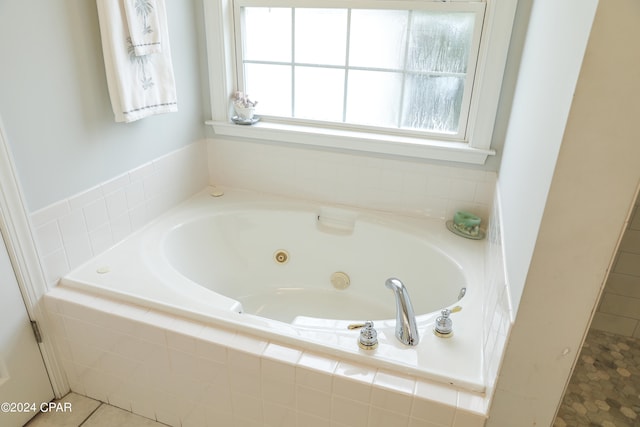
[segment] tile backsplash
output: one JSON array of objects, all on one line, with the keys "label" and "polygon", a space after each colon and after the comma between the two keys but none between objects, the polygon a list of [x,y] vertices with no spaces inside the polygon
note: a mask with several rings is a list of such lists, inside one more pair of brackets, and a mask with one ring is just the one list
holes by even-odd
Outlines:
[{"label": "tile backsplash", "polygon": [[507,279],[504,262],[501,227],[501,215],[500,194],[497,190],[487,231],[487,243],[485,257],[485,279],[486,289],[484,299],[484,316],[483,323],[485,363],[484,368],[484,374],[487,381],[487,393],[490,397],[493,392],[494,382],[497,378],[506,344],[514,316],[510,302]]},{"label": "tile backsplash", "polygon": [[406,214],[434,217],[443,219],[452,217],[456,210],[469,210],[487,220],[489,216],[495,187],[496,176],[494,172],[440,164],[431,164],[409,159],[395,159],[362,155],[346,152],[322,151],[290,146],[221,139],[208,140],[209,166],[212,183],[314,200]]},{"label": "tile backsplash", "polygon": [[216,138],[197,142],[145,164],[76,195],[52,204],[29,215],[48,286],[54,286],[61,276],[116,243],[169,208],[205,187],[207,183],[250,189],[269,193],[378,210],[445,219],[452,217],[456,210],[469,210],[482,217],[486,224],[490,214],[496,178],[495,172],[438,164],[429,164],[409,159],[394,159],[344,152],[314,150],[286,145],[268,144]]},{"label": "tile backsplash", "polygon": [[57,202],[31,214],[30,218],[47,284],[54,287],[60,277],[102,251],[123,239],[169,208],[205,187],[208,180],[206,161],[206,144],[201,141],[175,151],[71,197]]}]

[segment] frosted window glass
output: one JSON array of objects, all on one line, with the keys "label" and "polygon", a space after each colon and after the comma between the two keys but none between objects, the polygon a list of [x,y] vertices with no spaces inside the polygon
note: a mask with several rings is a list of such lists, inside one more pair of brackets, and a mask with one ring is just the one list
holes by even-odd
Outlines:
[{"label": "frosted window glass", "polygon": [[419,11],[413,11],[411,28],[408,46],[407,69],[413,71],[420,70],[459,73],[465,73],[472,39],[475,16],[470,13],[438,13]]},{"label": "frosted window glass", "polygon": [[332,69],[312,67],[296,67],[295,72],[295,117],[333,121],[342,121],[344,82],[345,71],[342,69]]},{"label": "frosted window glass", "polygon": [[356,123],[368,125],[397,127],[402,87],[402,73],[351,70],[349,74],[346,121],[350,123]]},{"label": "frosted window glass", "polygon": [[245,64],[245,69],[246,91],[252,100],[257,100],[258,104],[256,109],[259,114],[266,115],[273,115],[291,117],[292,113],[291,108],[292,97],[291,82],[292,74],[290,66],[262,64]]},{"label": "frosted window glass", "polygon": [[299,63],[325,65],[344,65],[346,60],[347,20],[347,10],[343,9],[295,9],[295,61]]},{"label": "frosted window glass", "polygon": [[402,127],[408,128],[429,130],[437,132],[450,133],[457,132],[464,88],[464,79],[459,77],[445,76],[423,76],[409,75],[406,80]]},{"label": "frosted window glass", "polygon": [[273,8],[253,7],[244,9],[244,21],[245,25],[244,44],[244,59],[252,61],[269,60],[267,61],[291,62],[292,30],[292,10],[289,8]]},{"label": "frosted window glass", "polygon": [[406,36],[409,13],[408,11],[389,10],[352,10],[350,44],[349,65],[356,67],[399,69],[403,68],[405,52]]},{"label": "frosted window glass", "polygon": [[465,96],[465,83],[468,78],[469,59],[472,53],[477,13],[473,12],[413,10],[326,8],[243,7],[243,32],[235,35],[242,38],[243,48],[241,57],[245,92],[258,101],[257,114],[380,127],[408,129],[463,136],[465,123],[461,123],[460,116],[466,117],[469,95]]}]

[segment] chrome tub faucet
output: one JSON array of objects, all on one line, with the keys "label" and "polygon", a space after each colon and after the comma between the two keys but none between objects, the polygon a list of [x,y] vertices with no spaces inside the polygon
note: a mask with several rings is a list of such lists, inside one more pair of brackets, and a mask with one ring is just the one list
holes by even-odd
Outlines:
[{"label": "chrome tub faucet", "polygon": [[395,334],[399,341],[405,345],[416,346],[419,342],[419,337],[415,315],[407,289],[399,279],[395,278],[390,278],[385,281],[385,286],[394,292],[396,303],[396,327]]}]

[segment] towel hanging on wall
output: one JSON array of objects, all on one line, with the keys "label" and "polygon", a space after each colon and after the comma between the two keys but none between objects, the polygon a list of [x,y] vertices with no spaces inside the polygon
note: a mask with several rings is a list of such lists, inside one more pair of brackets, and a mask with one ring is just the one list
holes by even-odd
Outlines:
[{"label": "towel hanging on wall", "polygon": [[[108,89],[116,122],[131,122],[151,115],[177,111],[177,100],[174,75],[170,51],[165,3],[164,0],[97,0],[98,12]],[[146,37],[132,37],[132,32],[147,31]],[[147,54],[137,54],[134,43],[144,45],[148,43],[151,48],[139,47],[138,52]]]},{"label": "towel hanging on wall", "polygon": [[158,19],[159,14],[156,0],[124,0],[124,8],[128,27],[132,45],[136,56],[141,56],[156,53],[162,53],[160,25]]}]

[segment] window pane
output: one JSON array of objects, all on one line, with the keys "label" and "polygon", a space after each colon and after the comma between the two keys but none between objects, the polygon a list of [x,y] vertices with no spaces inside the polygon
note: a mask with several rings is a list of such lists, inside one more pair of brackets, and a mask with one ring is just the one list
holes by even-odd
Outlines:
[{"label": "window pane", "polygon": [[346,120],[350,123],[356,123],[369,125],[398,127],[398,118],[402,87],[402,77],[400,73],[353,70],[349,72]]},{"label": "window pane", "polygon": [[291,67],[280,65],[245,64],[246,91],[252,100],[257,100],[259,103],[257,107],[259,114],[291,117],[291,102],[292,98],[291,89]]},{"label": "window pane", "polygon": [[468,58],[473,32],[475,16],[471,13],[437,13],[422,11],[413,11],[408,48],[407,69],[413,71],[431,71],[461,73],[466,72]]},{"label": "window pane", "polygon": [[349,66],[360,67],[395,69],[403,69],[404,62],[406,35],[409,12],[392,10],[351,10],[351,27],[349,61]]},{"label": "window pane", "polygon": [[295,117],[333,121],[342,121],[344,82],[344,75],[345,73],[343,69],[332,69],[312,67],[296,67],[295,72]]},{"label": "window pane", "polygon": [[283,62],[291,62],[292,40],[292,27],[291,8],[274,8],[248,7],[244,9],[244,59],[252,61],[263,60]]},{"label": "window pane", "polygon": [[295,12],[295,62],[300,63],[323,65],[344,65],[346,60],[347,20],[347,9],[309,9],[297,8]]},{"label": "window pane", "polygon": [[368,126],[408,129],[439,133],[458,134],[464,131],[465,123],[460,123],[460,114],[468,105],[463,105],[467,69],[472,45],[477,15],[473,12],[451,12],[416,10],[320,8],[245,7],[244,12],[243,47],[244,90],[254,99],[259,101],[258,114],[285,117],[337,122]]},{"label": "window pane", "polygon": [[405,95],[403,109],[402,127],[429,130],[439,132],[456,133],[458,129],[460,112],[464,88],[464,79],[459,77],[443,76],[408,75],[405,84]]}]

